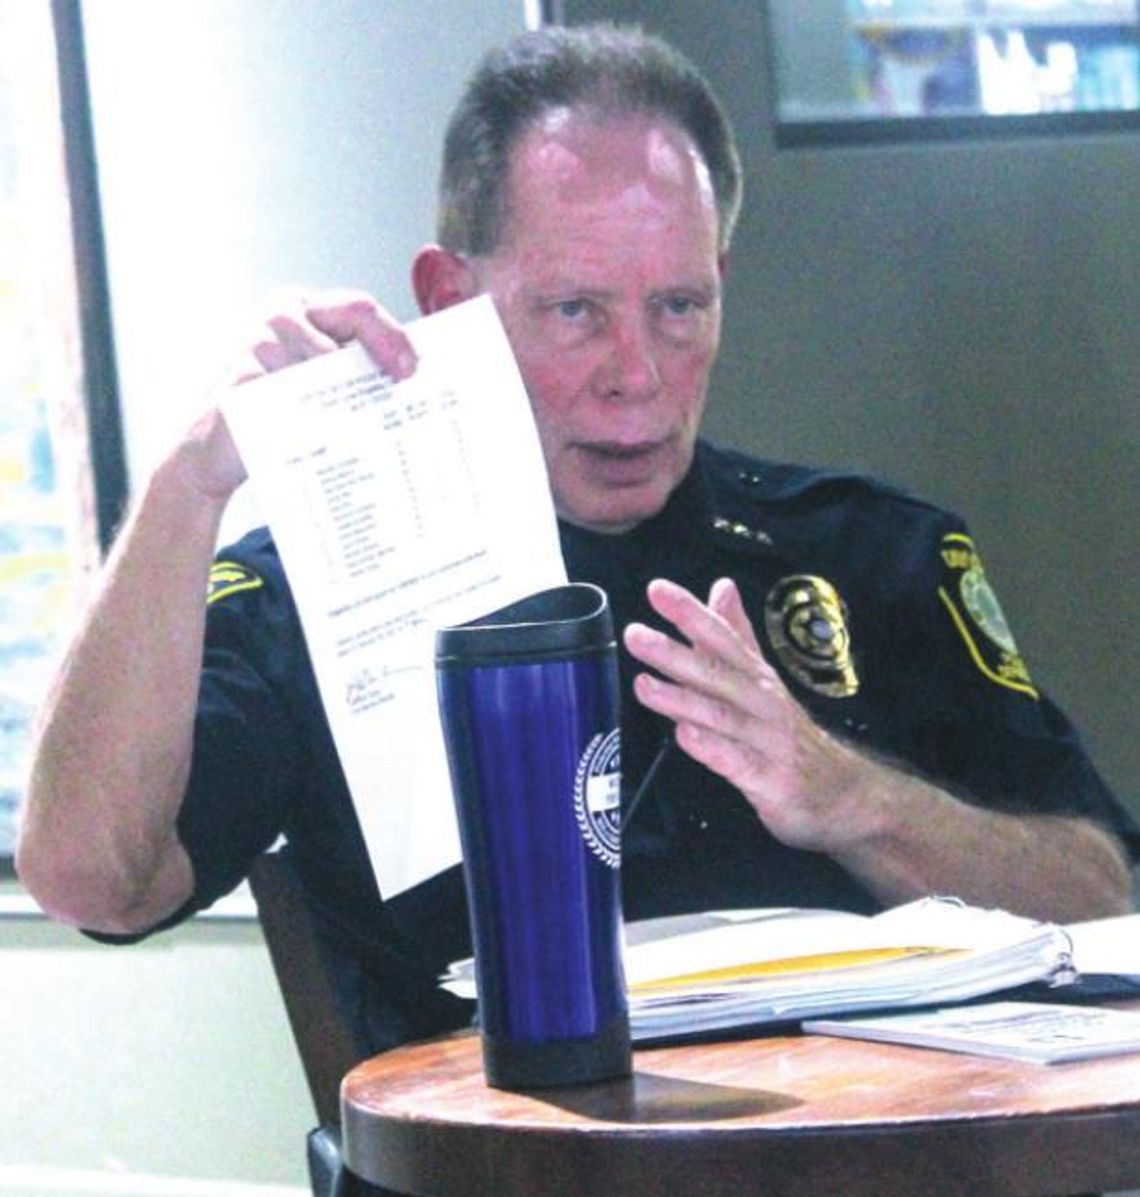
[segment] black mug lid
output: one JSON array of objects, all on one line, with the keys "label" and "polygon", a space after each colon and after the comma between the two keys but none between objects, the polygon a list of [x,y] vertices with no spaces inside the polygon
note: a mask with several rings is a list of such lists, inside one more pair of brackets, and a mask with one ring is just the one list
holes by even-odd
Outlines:
[{"label": "black mug lid", "polygon": [[437,668],[460,664],[517,661],[521,658],[533,659],[594,651],[612,646],[614,642],[612,619],[607,593],[591,583],[571,583],[530,595],[464,624],[437,630],[435,638],[435,656]]}]

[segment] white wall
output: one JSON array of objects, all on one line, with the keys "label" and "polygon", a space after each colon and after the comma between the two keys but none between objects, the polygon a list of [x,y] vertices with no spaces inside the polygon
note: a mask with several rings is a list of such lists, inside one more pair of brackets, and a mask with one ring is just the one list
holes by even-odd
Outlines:
[{"label": "white wall", "polygon": [[277,288],[339,286],[368,288],[402,318],[415,314],[407,275],[413,252],[433,235],[436,173],[443,126],[470,68],[485,48],[524,27],[524,0],[165,0],[85,0],[83,6],[121,388],[130,471],[136,482],[220,377]]},{"label": "white wall", "polygon": [[281,1190],[305,1191],[304,1136],[315,1119],[258,925],[252,921],[199,920],[143,945],[118,949],[98,945],[43,919],[9,915],[0,918],[0,1023],[4,1028],[4,1085],[0,1087],[0,1195],[62,1197],[92,1192],[109,1197],[285,1197]]},{"label": "white wall", "polygon": [[[87,0],[83,5],[129,463],[135,484],[224,368],[268,292],[283,286],[361,286],[376,291],[400,315],[412,314],[407,268],[413,250],[432,235],[436,159],[444,121],[468,71],[484,48],[523,27],[525,0]],[[46,921],[0,914],[0,1025],[5,1029],[5,1084],[0,1087],[0,1197],[146,1194],[157,1197],[271,1197],[306,1186],[303,1137],[314,1118],[259,931],[255,923],[201,921],[129,950],[100,947]],[[0,888],[0,905],[18,893],[11,884]]]}]

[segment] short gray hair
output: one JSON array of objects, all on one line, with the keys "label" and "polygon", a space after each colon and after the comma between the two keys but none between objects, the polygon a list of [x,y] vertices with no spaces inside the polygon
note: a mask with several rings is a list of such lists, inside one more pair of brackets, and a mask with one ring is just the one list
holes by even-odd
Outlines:
[{"label": "short gray hair", "polygon": [[636,27],[597,24],[571,28],[554,26],[524,34],[487,54],[471,79],[449,123],[445,140],[439,191],[438,239],[443,247],[458,254],[477,255],[493,252],[500,242],[507,214],[507,186],[512,152],[520,137],[548,110],[565,107],[583,109],[596,118],[646,113],[671,120],[691,137],[708,170],[718,212],[718,244],[722,252],[728,249],[742,199],[741,167],[730,124],[709,84],[691,62],[661,39]]}]

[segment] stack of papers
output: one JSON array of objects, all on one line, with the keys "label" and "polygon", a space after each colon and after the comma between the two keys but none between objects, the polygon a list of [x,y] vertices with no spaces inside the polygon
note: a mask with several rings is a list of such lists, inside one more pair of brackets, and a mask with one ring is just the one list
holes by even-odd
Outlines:
[{"label": "stack of papers", "polygon": [[[1070,938],[1065,928],[965,904],[955,899],[927,898],[872,916],[822,910],[768,909],[714,912],[627,925],[625,961],[633,1039],[642,1044],[825,1015],[963,1001],[1038,981],[1060,986],[1076,979]],[[453,966],[442,980],[445,987],[464,996],[475,997],[473,965],[469,959]]]}]

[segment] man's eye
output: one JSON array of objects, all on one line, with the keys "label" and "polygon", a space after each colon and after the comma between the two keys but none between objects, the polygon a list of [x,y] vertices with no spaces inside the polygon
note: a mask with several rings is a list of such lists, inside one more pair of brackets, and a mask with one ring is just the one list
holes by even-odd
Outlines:
[{"label": "man's eye", "polygon": [[584,299],[577,298],[560,301],[555,307],[559,315],[568,320],[581,320],[587,313],[587,303]]},{"label": "man's eye", "polygon": [[664,299],[661,306],[665,314],[669,316],[682,317],[690,315],[698,309],[698,303],[689,296],[671,296]]}]

